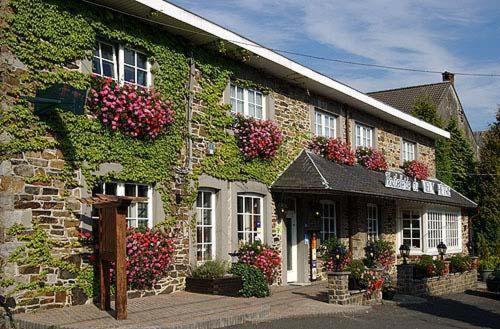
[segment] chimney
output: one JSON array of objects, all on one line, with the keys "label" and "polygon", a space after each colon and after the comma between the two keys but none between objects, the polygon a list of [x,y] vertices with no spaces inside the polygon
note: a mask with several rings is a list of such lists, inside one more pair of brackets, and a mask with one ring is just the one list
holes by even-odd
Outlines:
[{"label": "chimney", "polygon": [[450,72],[446,71],[445,70],[442,74],[442,78],[443,82],[449,81],[450,82],[452,83],[450,84],[454,84],[454,74]]}]

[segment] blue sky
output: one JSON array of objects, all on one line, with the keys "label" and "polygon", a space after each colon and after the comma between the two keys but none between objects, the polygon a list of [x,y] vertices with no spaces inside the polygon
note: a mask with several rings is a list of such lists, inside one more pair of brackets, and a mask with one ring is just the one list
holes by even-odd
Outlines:
[{"label": "blue sky", "polygon": [[[393,0],[345,1],[327,0],[241,0],[237,1],[221,0],[196,1],[192,0],[171,0],[169,1],[268,47],[333,58],[385,65],[419,68],[441,71],[493,73],[500,74],[500,6],[497,0],[425,0],[415,1]],[[382,70],[346,65],[287,55],[287,56],[364,92],[442,81],[441,75]],[[500,78],[487,78],[455,76],[455,84],[470,123],[474,130],[483,130],[494,120],[497,107],[500,102]]]}]

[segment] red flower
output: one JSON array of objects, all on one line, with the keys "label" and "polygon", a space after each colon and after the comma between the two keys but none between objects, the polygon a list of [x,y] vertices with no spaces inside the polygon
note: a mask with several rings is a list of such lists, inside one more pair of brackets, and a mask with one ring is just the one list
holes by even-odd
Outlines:
[{"label": "red flower", "polygon": [[376,149],[360,147],[356,151],[356,157],[359,163],[363,166],[371,170],[378,171],[386,171],[388,167],[384,154]]},{"label": "red flower", "polygon": [[278,149],[281,145],[283,140],[282,133],[276,124],[270,120],[259,120],[251,118],[246,118],[238,114],[234,128],[235,135],[237,139],[237,144],[246,159],[250,160],[258,157],[265,160],[269,160],[276,155]]},{"label": "red flower", "polygon": [[315,137],[311,142],[308,147],[314,152],[325,157],[327,159],[341,164],[354,165],[356,161],[355,155],[348,145],[339,139],[331,138],[319,137]]},{"label": "red flower", "polygon": [[417,160],[412,160],[414,161],[405,162],[403,166],[404,172],[407,176],[420,180],[424,180],[428,178],[429,176],[429,169],[427,165]]},{"label": "red flower", "polygon": [[278,252],[266,245],[262,244],[258,241],[257,241],[252,244],[246,244],[242,245],[239,249],[239,262],[246,264],[252,265],[260,269],[263,273],[269,283],[272,284],[276,280],[279,275],[279,271],[281,266],[281,258]]},{"label": "red flower", "polygon": [[89,107],[92,112],[97,115],[103,124],[114,130],[118,130],[127,135],[134,137],[148,137],[154,139],[161,132],[164,127],[173,123],[174,119],[174,113],[171,103],[163,100],[159,94],[150,89],[127,84],[121,86],[115,81],[109,78],[105,79],[98,77],[94,77],[93,83],[93,87],[90,92],[88,98]]}]

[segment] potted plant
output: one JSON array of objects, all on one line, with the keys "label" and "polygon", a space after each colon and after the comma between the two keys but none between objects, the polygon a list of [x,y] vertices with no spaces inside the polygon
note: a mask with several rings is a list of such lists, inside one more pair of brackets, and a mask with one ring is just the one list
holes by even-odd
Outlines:
[{"label": "potted plant", "polygon": [[500,269],[497,269],[491,274],[489,276],[486,280],[486,283],[488,291],[494,292],[496,293],[500,293]]},{"label": "potted plant", "polygon": [[347,265],[349,265],[352,259],[347,247],[335,237],[332,237],[324,242],[322,246],[322,253],[321,257],[325,265],[324,265],[327,272],[342,272],[346,270]]},{"label": "potted plant", "polygon": [[493,272],[500,264],[500,259],[497,257],[490,256],[485,258],[481,258],[479,261],[479,266],[478,270],[480,275],[481,281],[485,282],[489,275],[493,273]]},{"label": "potted plant", "polygon": [[214,260],[212,261],[207,261],[194,269],[191,276],[186,278],[186,291],[209,294],[232,296],[237,296],[243,287],[242,279],[238,276],[232,274],[228,274],[229,266],[227,262],[219,260]]},{"label": "potted plant", "polygon": [[382,294],[382,298],[385,300],[393,300],[395,295],[397,291],[396,287],[395,287],[391,277],[387,272],[383,275]]},{"label": "potted plant", "polygon": [[350,272],[349,279],[349,290],[361,290],[366,288],[366,284],[364,280],[363,279],[365,271],[365,266],[362,260],[353,260],[351,263],[346,266],[345,271],[346,271]]}]

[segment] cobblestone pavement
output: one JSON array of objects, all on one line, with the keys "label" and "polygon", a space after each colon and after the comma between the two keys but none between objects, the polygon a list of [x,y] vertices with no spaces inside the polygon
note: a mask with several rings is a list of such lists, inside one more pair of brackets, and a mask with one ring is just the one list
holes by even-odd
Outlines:
[{"label": "cobblestone pavement", "polygon": [[412,301],[408,303],[397,304],[393,303],[375,306],[368,312],[352,314],[338,314],[334,316],[323,315],[286,319],[248,323],[242,326],[234,326],[226,329],[244,329],[249,328],[260,329],[339,328],[353,329],[364,328],[403,328],[407,329],[418,328],[500,328],[500,296],[480,291],[472,291],[467,293],[455,294],[426,300],[425,302]]},{"label": "cobblestone pavement", "polygon": [[43,328],[89,328],[215,328],[231,325],[239,325],[251,320],[256,320],[265,318],[269,320],[292,316],[347,314],[368,310],[368,307],[354,306],[343,307],[326,303],[326,283],[321,283],[308,286],[286,286],[273,288],[271,297],[262,299],[250,298],[236,298],[179,292],[174,294],[132,299],[128,303],[128,320],[117,321],[108,313],[99,311],[95,305],[86,305],[49,310],[30,314],[22,314],[14,316],[20,328],[34,329]]}]

